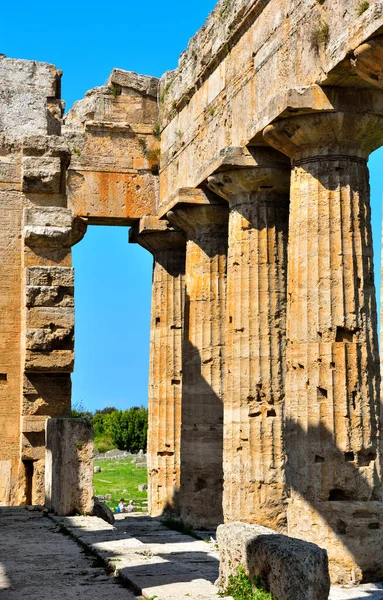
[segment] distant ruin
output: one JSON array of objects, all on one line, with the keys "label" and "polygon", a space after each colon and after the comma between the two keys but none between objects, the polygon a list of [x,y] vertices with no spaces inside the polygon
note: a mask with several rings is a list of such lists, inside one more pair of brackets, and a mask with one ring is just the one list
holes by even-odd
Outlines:
[{"label": "distant ruin", "polygon": [[2,287],[0,307],[0,504],[44,503],[45,426],[48,417],[67,417],[70,411],[74,329],[73,273],[70,248],[82,238],[88,224],[130,224],[130,241],[141,245],[154,255],[149,398],[149,498],[152,516],[171,511],[193,525],[205,526],[234,521],[254,522],[317,544],[328,551],[333,582],[346,583],[383,578],[382,425],[376,303],[374,285],[367,157],[383,143],[383,1],[373,0],[362,10],[359,0],[221,0],[181,57],[178,68],[158,79],[115,69],[104,86],[90,91],[63,117],[60,89],[61,72],[49,64],[0,57],[0,264]]}]

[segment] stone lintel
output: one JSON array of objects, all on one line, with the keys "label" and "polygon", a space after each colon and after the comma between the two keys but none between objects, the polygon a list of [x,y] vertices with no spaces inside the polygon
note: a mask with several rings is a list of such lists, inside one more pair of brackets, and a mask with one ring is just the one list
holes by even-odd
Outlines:
[{"label": "stone lintel", "polygon": [[197,188],[182,187],[177,189],[159,209],[158,214],[158,219],[166,219],[168,211],[172,211],[179,205],[202,205],[217,204],[217,198],[208,190]]}]

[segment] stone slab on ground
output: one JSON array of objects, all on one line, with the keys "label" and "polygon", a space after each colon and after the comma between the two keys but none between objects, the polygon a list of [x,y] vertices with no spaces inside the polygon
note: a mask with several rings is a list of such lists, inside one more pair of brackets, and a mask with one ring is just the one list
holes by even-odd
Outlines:
[{"label": "stone slab on ground", "polygon": [[45,516],[39,511],[30,512],[23,508],[14,508],[0,507],[0,596],[2,600],[104,600],[109,597],[115,600],[137,600],[137,596],[120,584],[117,579],[107,575],[104,568],[97,565],[92,557],[87,556],[77,543],[63,534],[55,522]]},{"label": "stone slab on ground", "polygon": [[364,584],[354,588],[340,587],[336,586],[332,586],[330,593],[329,600],[383,600],[383,584]]},{"label": "stone slab on ground", "polygon": [[237,575],[240,566],[252,581],[258,575],[275,598],[283,600],[327,600],[329,596],[330,585],[327,552],[314,544],[285,535],[279,534],[266,527],[240,522],[233,522],[220,525],[217,530],[217,539],[220,555],[220,575],[217,584],[221,590],[226,589],[231,577]]},{"label": "stone slab on ground", "polygon": [[117,515],[114,527],[94,517],[54,517],[55,521],[61,524],[83,544],[89,547],[117,570],[119,575],[131,583],[148,599],[155,596],[157,600],[179,600],[184,597],[193,600],[209,600],[218,599],[218,589],[213,585],[218,576],[218,553],[213,543],[196,539],[164,527],[158,519],[137,515]]}]

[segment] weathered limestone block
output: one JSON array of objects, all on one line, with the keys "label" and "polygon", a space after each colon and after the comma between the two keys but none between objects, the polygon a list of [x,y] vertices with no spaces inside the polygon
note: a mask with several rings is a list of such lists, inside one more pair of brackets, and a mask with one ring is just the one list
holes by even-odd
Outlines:
[{"label": "weathered limestone block", "polygon": [[59,286],[73,288],[74,284],[74,271],[72,268],[64,267],[29,267],[25,269],[26,285],[29,286]]},{"label": "weathered limestone block", "polygon": [[182,354],[185,290],[185,265],[186,239],[184,233],[169,226],[168,222],[149,217],[141,219],[138,227],[133,232],[131,241],[136,241],[154,255],[152,294],[149,386],[148,414],[149,418],[148,439],[149,510],[152,516],[157,516],[167,512],[177,514],[179,510],[181,427],[182,380]]},{"label": "weathered limestone block", "polygon": [[72,158],[67,178],[68,192],[68,205],[75,215],[91,218],[93,222],[105,223],[138,219],[146,215],[155,214],[158,192],[159,147],[157,89],[158,82],[156,78],[139,75],[131,72],[114,69],[105,86],[96,88],[87,93],[83,101],[77,102],[65,117],[64,134],[72,150]]},{"label": "weathered limestone block", "polygon": [[235,522],[230,524],[220,525],[217,530],[217,541],[220,553],[220,575],[217,583],[221,589],[225,589],[230,575],[238,575],[238,566],[242,566],[251,580],[256,576],[260,577],[269,590],[277,600],[327,600],[330,588],[327,553],[316,545],[283,535],[277,534],[272,530],[261,526],[244,524],[240,522]]},{"label": "weathered limestone block", "polygon": [[58,348],[62,350],[65,345],[72,347],[74,342],[74,333],[73,328],[68,329],[64,328],[61,328],[53,331],[50,329],[26,329],[26,349],[36,351],[51,351]]},{"label": "weathered limestone block", "polygon": [[[371,151],[383,142],[383,117],[372,114],[359,114],[350,111],[292,117],[268,126],[263,134],[270,144],[292,157],[294,166],[291,183],[288,270],[286,417],[287,483],[292,492],[288,515],[300,514],[300,498],[315,506],[315,502],[340,501],[345,508],[349,501],[382,499],[381,462],[379,383],[375,290],[374,286],[367,157]],[[341,565],[342,556],[339,552],[330,563],[332,574]],[[307,539],[317,542],[320,531],[313,526]],[[343,573],[343,581],[351,581],[354,576],[349,569]],[[340,537],[347,553],[348,535]],[[300,537],[299,524],[293,533]],[[353,566],[358,568],[358,555]]]},{"label": "weathered limestone block", "polygon": [[93,511],[93,431],[88,421],[81,419],[51,419],[46,421],[46,459],[45,482],[45,505],[58,515],[68,515],[76,513],[89,514]]},{"label": "weathered limestone block", "polygon": [[160,204],[165,203],[177,187],[199,187],[212,172],[208,172],[208,165],[223,147],[262,144],[262,131],[269,123],[298,109],[305,86],[325,82],[324,98],[329,85],[341,86],[342,91],[348,86],[351,93],[358,87],[366,88],[366,83],[351,70],[350,55],[356,47],[380,33],[383,22],[383,7],[381,1],[370,1],[366,11],[358,13],[363,2],[346,0],[327,2],[323,0],[301,0],[295,3],[288,0],[269,0],[265,5],[257,0],[220,0],[204,25],[190,41],[187,48],[180,57],[178,68],[162,75],[159,92],[161,115],[161,171]]},{"label": "weathered limestone block", "polygon": [[25,209],[25,221],[24,234],[25,242],[28,246],[35,247],[45,246],[48,247],[70,247],[82,239],[85,234],[86,228],[86,223],[81,219],[74,219],[70,210],[62,207],[34,207]]},{"label": "weathered limestone block", "polygon": [[74,365],[74,358],[73,349],[68,350],[48,350],[44,351],[40,350],[27,350],[25,358],[25,372],[49,372],[53,373],[68,372],[72,372]]},{"label": "weathered limestone block", "polygon": [[33,157],[28,156],[23,157],[22,164],[23,177],[22,182],[24,192],[33,192],[56,193],[60,192],[61,168],[61,162],[59,158],[49,157]]},{"label": "weathered limestone block", "polygon": [[64,306],[74,307],[74,292],[73,287],[69,288],[65,288],[61,286],[26,286],[25,290],[26,292],[26,307],[53,306]]},{"label": "weathered limestone block", "polygon": [[383,503],[375,501],[352,501],[342,502],[336,501],[311,503],[299,498],[294,498],[294,502],[288,508],[289,535],[308,540],[313,540],[321,547],[327,549],[331,573],[332,583],[341,585],[359,583],[362,579],[366,581],[381,582],[383,577],[383,542],[382,538],[383,520]]},{"label": "weathered limestone block", "polygon": [[24,375],[23,394],[22,415],[48,415],[52,417],[66,417],[70,415],[71,399],[71,379],[69,373],[28,373]]},{"label": "weathered limestone block", "polygon": [[22,433],[39,433],[45,431],[45,427],[46,421],[48,417],[44,416],[32,416],[28,415],[22,417],[21,429]]},{"label": "weathered limestone block", "polygon": [[205,204],[195,205],[182,205],[182,193],[179,197],[179,203],[168,215],[169,221],[184,230],[187,236],[185,279],[186,286],[182,372],[181,486],[180,497],[181,516],[184,521],[195,526],[208,526],[222,522],[223,458],[223,405],[224,335],[226,279],[227,232],[228,208],[218,203],[215,196],[210,204],[207,195],[200,191]]},{"label": "weathered limestone block", "polygon": [[[286,288],[288,205],[290,164],[284,155],[266,148],[254,150],[254,167],[240,168],[230,167],[209,177],[209,187],[228,201],[230,206],[227,278],[224,414],[224,492],[223,501],[225,522],[238,520],[272,527],[283,531],[286,527],[286,491],[284,467],[285,457],[283,428],[286,330]],[[233,149],[229,150],[234,164],[235,160]]]},{"label": "weathered limestone block", "polygon": [[0,61],[0,129],[15,139],[22,139],[25,135],[36,134],[56,134],[60,132],[60,119],[63,107],[59,95],[61,72],[53,65],[28,60],[10,59],[1,54]]}]

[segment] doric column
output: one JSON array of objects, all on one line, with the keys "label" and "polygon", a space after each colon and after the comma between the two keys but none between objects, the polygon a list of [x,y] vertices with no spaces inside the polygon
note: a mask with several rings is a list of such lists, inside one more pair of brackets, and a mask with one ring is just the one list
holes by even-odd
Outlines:
[{"label": "doric column", "polygon": [[150,348],[149,394],[148,411],[149,415],[148,442],[149,507],[151,516],[157,516],[167,512],[178,514],[179,509],[181,413],[182,389],[182,341],[184,310],[184,284],[186,239],[184,233],[169,226],[167,222],[151,217],[144,217],[133,231],[131,241],[137,242],[153,254],[154,260],[153,270]]},{"label": "doric column", "polygon": [[[362,521],[377,521],[373,512],[359,515],[355,501],[368,501],[381,499],[381,460],[379,444],[379,377],[376,312],[370,215],[368,172],[366,162],[368,154],[383,142],[383,118],[377,115],[336,112],[290,117],[265,128],[264,136],[269,143],[292,158],[293,168],[291,185],[288,266],[286,414],[287,478],[291,493],[288,515],[289,534],[315,541],[328,549],[334,578],[343,581],[360,579],[362,569],[371,570],[376,525]],[[365,554],[360,542],[362,532],[369,549]]]},{"label": "doric column", "polygon": [[282,529],[286,528],[283,425],[284,385],[285,375],[287,235],[290,164],[285,156],[271,149],[261,148],[255,152],[255,167],[218,172],[209,178],[209,187],[228,201],[230,206],[227,281],[224,412],[224,492],[223,501],[225,522],[238,520]]},{"label": "doric column", "polygon": [[[181,482],[180,495],[181,515],[184,521],[195,526],[208,526],[222,522],[222,499],[223,479],[222,456],[223,416],[223,365],[225,309],[227,232],[228,211],[226,207],[219,204],[184,205],[179,203],[168,215],[170,221],[184,230],[187,234],[185,324],[183,351],[183,379],[181,451]],[[199,191],[201,202],[209,202],[203,193]]]}]

